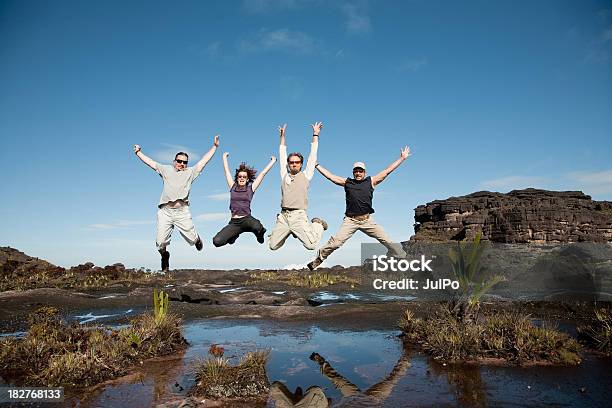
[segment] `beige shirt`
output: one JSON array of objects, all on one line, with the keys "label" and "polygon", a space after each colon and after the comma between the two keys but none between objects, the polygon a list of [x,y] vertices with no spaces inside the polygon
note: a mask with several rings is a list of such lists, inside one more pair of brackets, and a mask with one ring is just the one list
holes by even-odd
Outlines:
[{"label": "beige shirt", "polygon": [[158,165],[156,170],[163,180],[164,184],[163,190],[158,205],[159,208],[165,204],[179,200],[181,200],[188,204],[188,201],[190,189],[193,182],[200,174],[195,167],[189,167],[184,170],[177,170],[171,165]]},{"label": "beige shirt", "polygon": [[304,170],[299,172],[293,176],[287,169],[287,149],[286,145],[279,145],[279,152],[281,183],[281,208],[292,209],[307,209],[308,205],[308,192],[310,181],[313,177],[317,160],[318,141],[311,142],[311,150]]}]

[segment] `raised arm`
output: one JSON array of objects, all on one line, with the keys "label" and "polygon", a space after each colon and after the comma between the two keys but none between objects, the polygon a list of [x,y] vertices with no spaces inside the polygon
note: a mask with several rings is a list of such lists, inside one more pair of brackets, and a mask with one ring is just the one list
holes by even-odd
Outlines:
[{"label": "raised arm", "polygon": [[411,155],[409,146],[405,146],[400,152],[400,157],[392,163],[385,169],[373,177],[372,178],[372,183],[374,187],[379,184],[405,160]]},{"label": "raised arm", "polygon": [[335,175],[328,170],[323,167],[319,164],[318,163],[315,167],[324,177],[331,181],[335,184],[342,186],[346,185],[346,178],[345,178]]},{"label": "raised arm", "polygon": [[280,172],[281,180],[283,180],[287,174],[287,150],[285,138],[285,134],[287,125],[285,124],[281,127],[280,125],[278,128],[280,136],[279,152],[280,168]]},{"label": "raised arm", "polygon": [[318,144],[319,134],[323,126],[323,122],[316,122],[311,125],[313,130],[313,136],[311,145],[311,149],[304,172],[305,175],[310,181],[314,175],[315,167],[317,160]]},{"label": "raised arm", "polygon": [[228,158],[229,154],[228,152],[224,152],[222,157],[224,169],[225,177],[228,185],[230,189],[232,188],[234,184],[234,180],[232,178],[227,158]]},{"label": "raised arm", "polygon": [[255,192],[263,180],[266,175],[273,166],[276,161],[276,157],[272,156],[271,155],[270,161],[258,176],[257,176],[252,185],[252,189],[254,193]]},{"label": "raised arm", "polygon": [[139,158],[139,159],[151,168],[157,171],[158,165],[158,163],[141,152],[141,147],[138,145],[134,145],[133,148],[135,153]]},{"label": "raised arm", "polygon": [[219,145],[219,135],[215,135],[213,145],[211,148],[208,152],[204,154],[202,158],[196,163],[195,168],[198,173],[201,172],[206,165],[211,159],[214,155]]}]

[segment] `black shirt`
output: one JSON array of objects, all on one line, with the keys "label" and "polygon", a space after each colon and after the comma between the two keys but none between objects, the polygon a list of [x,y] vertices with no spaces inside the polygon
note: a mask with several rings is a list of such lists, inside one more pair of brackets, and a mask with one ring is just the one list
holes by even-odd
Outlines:
[{"label": "black shirt", "polygon": [[350,216],[355,216],[374,213],[374,209],[372,207],[372,203],[374,187],[372,185],[371,177],[369,176],[360,181],[351,178],[347,178],[344,187],[346,195],[346,210],[345,215]]}]

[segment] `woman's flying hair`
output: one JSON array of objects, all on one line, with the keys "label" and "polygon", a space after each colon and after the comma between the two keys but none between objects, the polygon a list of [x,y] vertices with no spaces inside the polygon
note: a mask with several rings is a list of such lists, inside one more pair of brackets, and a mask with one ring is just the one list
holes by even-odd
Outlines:
[{"label": "woman's flying hair", "polygon": [[255,180],[257,171],[253,167],[247,166],[245,162],[242,162],[238,168],[236,169],[235,174],[234,180],[237,184],[238,182],[238,174],[241,172],[246,172],[247,174],[247,183],[251,183]]}]

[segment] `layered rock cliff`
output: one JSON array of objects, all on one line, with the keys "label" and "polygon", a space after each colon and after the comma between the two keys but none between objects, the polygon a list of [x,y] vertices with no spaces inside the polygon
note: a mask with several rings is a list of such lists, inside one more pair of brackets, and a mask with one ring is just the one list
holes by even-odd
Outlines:
[{"label": "layered rock cliff", "polygon": [[514,190],[506,194],[485,191],[477,192],[464,196],[432,201],[415,209],[415,234],[410,240],[415,241],[441,241],[471,239],[480,231],[483,239],[503,243],[537,243],[612,242],[612,201],[595,201],[580,191],[550,191],[530,188],[523,190]]}]

